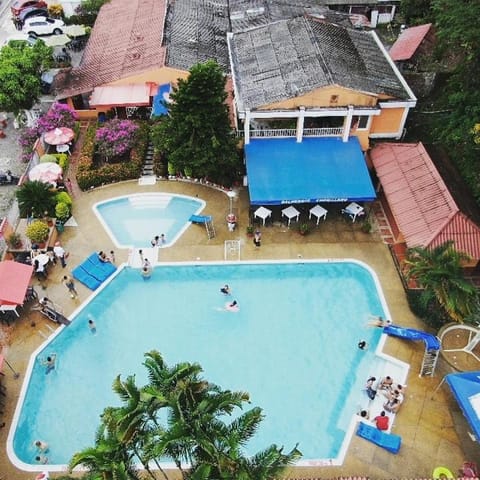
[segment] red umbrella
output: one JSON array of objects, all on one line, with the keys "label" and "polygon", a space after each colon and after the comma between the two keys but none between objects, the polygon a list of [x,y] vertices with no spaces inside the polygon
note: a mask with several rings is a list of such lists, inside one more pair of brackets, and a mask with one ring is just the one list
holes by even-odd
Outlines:
[{"label": "red umbrella", "polygon": [[44,138],[45,142],[51,145],[61,145],[66,144],[73,140],[74,136],[74,133],[72,129],[65,127],[60,127],[50,131],[44,134]]}]

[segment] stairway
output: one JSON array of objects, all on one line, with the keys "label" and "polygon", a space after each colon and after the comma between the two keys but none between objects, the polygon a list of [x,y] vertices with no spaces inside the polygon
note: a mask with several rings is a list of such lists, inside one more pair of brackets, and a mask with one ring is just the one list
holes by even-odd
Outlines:
[{"label": "stairway", "polygon": [[150,185],[156,183],[156,176],[154,172],[154,161],[153,163],[154,148],[152,142],[150,141],[147,147],[144,160],[141,178],[139,180],[139,185]]}]

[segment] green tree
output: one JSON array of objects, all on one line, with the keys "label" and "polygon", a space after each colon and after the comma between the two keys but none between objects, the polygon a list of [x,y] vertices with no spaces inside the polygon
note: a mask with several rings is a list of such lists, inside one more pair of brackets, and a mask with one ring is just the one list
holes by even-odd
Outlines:
[{"label": "green tree", "polygon": [[460,323],[477,311],[478,307],[478,294],[474,285],[465,279],[462,268],[462,263],[470,258],[465,254],[454,249],[453,242],[447,242],[437,247],[433,248],[416,247],[408,250],[405,262],[407,266],[406,279],[416,279],[423,290],[420,298],[425,308],[435,303],[448,314],[451,319]]},{"label": "green tree", "polygon": [[480,14],[480,2],[473,0],[431,0],[435,21],[440,51],[451,64],[455,58],[455,64],[437,107],[448,111],[448,114],[439,117],[434,130],[435,141],[445,144],[451,152],[452,157],[476,198],[480,203],[480,171],[478,163],[480,148],[472,134],[474,127],[480,117],[480,90],[477,85],[480,74],[480,25],[477,20]]},{"label": "green tree", "polygon": [[89,26],[93,26],[100,10],[103,5],[109,2],[109,0],[83,0],[80,5],[75,8],[76,20],[80,23]]},{"label": "green tree", "polygon": [[40,79],[42,73],[53,65],[52,48],[47,46],[42,42],[37,42],[32,46],[28,45],[27,42],[11,42],[0,50],[0,111],[12,112],[16,114],[22,109],[30,109],[37,100],[41,93],[41,86]]},{"label": "green tree", "polygon": [[152,140],[156,149],[166,153],[169,163],[178,171],[183,172],[187,171],[196,177],[206,177],[215,182],[230,185],[239,173],[240,161],[229,119],[228,108],[225,102],[227,97],[225,89],[226,78],[222,70],[215,61],[211,60],[192,67],[186,80],[180,79],[177,87],[171,95],[172,101],[169,105],[170,114],[152,127]]},{"label": "green tree", "polygon": [[433,16],[431,8],[431,0],[402,0],[400,4],[400,12],[404,19],[407,25],[417,25],[425,23],[433,22]]},{"label": "green tree", "polygon": [[55,212],[56,198],[56,194],[51,185],[49,184],[38,181],[27,181],[17,190],[16,195],[18,201],[21,217],[26,217],[31,216],[35,218],[40,218],[44,216],[46,211],[49,216],[54,216]]},{"label": "green tree", "polygon": [[[169,367],[158,352],[154,351],[145,354],[149,383],[141,388],[136,387],[134,377],[130,376],[123,383],[118,376],[114,383],[114,389],[122,401],[122,407],[105,409],[95,447],[79,452],[73,458],[69,466],[84,465],[93,474],[104,480],[130,479],[136,473],[131,471],[131,458],[139,458],[145,466],[150,461],[160,462],[168,457],[174,461],[185,480],[229,479],[264,480],[276,478],[290,464],[302,456],[296,448],[285,455],[282,449],[274,445],[251,457],[245,457],[242,450],[249,439],[253,437],[263,417],[261,408],[252,408],[230,422],[225,421],[237,408],[242,407],[249,397],[247,393],[226,391],[200,377],[202,370],[198,364],[180,363]],[[164,479],[169,478],[161,469]],[[191,467],[185,469],[187,462]]]}]

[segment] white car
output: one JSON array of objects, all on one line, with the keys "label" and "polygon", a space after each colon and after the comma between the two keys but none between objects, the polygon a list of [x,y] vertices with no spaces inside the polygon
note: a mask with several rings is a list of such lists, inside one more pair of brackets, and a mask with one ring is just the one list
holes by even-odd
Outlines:
[{"label": "white car", "polygon": [[63,28],[65,25],[62,20],[54,19],[46,17],[32,17],[25,20],[22,30],[24,32],[31,36],[44,35],[59,34],[63,34]]}]

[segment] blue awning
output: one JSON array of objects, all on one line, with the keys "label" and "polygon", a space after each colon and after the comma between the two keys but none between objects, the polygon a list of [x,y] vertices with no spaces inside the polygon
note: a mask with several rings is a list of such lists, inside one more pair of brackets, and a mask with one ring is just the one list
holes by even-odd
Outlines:
[{"label": "blue awning", "polygon": [[450,388],[461,408],[463,413],[474,432],[477,442],[480,442],[480,371],[475,371],[471,372],[466,372],[462,373],[448,374],[445,378]]},{"label": "blue awning", "polygon": [[168,110],[167,105],[169,101],[169,94],[171,90],[171,86],[168,82],[168,84],[164,84],[159,86],[156,94],[153,98],[152,112],[152,116],[159,116],[168,114]]},{"label": "blue awning", "polygon": [[350,137],[347,143],[338,138],[308,138],[298,143],[295,138],[281,139],[253,139],[245,148],[246,163],[251,205],[272,205],[294,203],[334,202],[349,201],[373,201],[376,196],[359,142],[356,137]]}]

